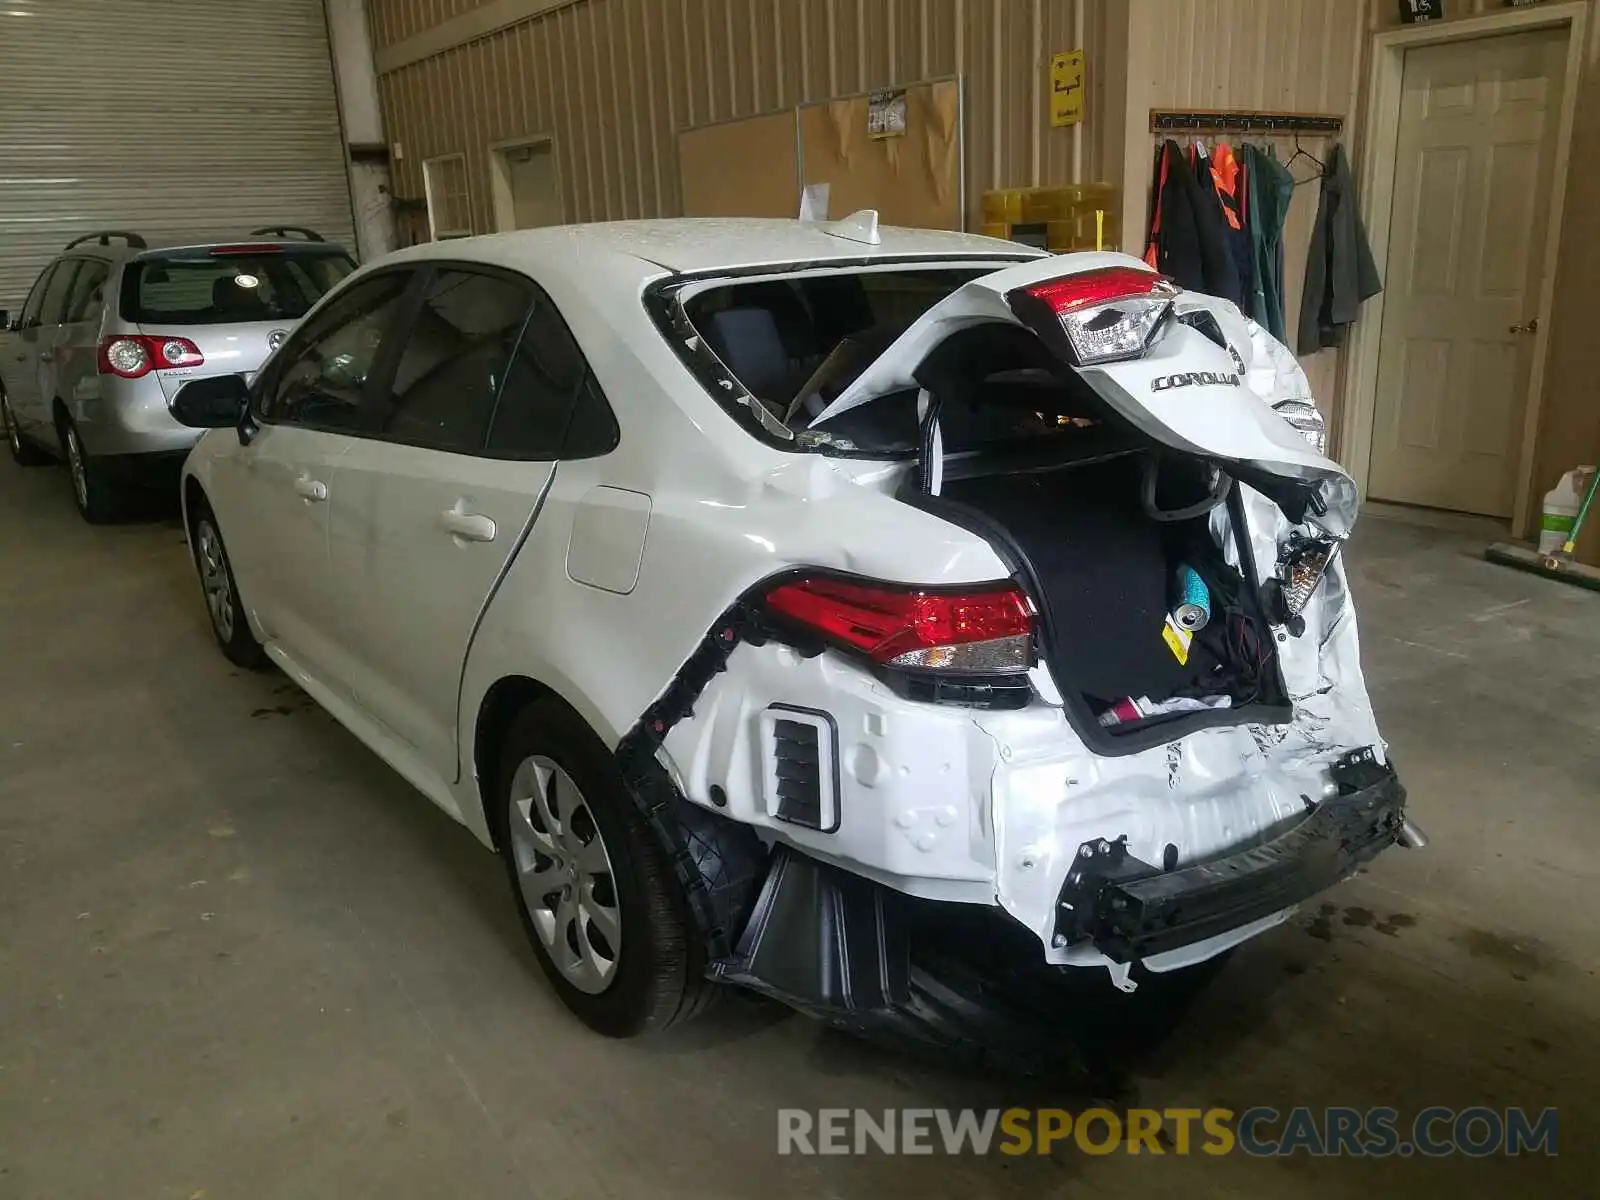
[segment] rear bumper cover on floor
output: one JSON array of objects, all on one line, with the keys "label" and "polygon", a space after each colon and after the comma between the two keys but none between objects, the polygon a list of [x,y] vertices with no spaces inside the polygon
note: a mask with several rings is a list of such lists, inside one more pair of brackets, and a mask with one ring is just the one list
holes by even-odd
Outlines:
[{"label": "rear bumper cover on floor", "polygon": [[1115,963],[1136,961],[1232,930],[1293,906],[1352,875],[1360,865],[1400,838],[1406,794],[1391,765],[1379,763],[1370,749],[1350,753],[1332,769],[1337,792],[1314,807],[1292,827],[1250,847],[1168,872],[1128,855],[1124,840],[1084,842],[1062,889],[1058,904],[1057,937],[1071,943],[1086,939]]}]

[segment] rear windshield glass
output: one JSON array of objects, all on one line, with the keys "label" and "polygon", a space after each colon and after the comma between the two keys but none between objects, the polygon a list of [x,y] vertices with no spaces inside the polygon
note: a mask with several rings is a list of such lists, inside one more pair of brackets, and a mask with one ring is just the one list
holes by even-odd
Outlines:
[{"label": "rear windshield glass", "polygon": [[[925,312],[967,282],[1008,264],[998,262],[982,265],[800,274],[788,277],[733,282],[708,288],[687,298],[682,311],[690,325],[725,368],[764,407],[758,423],[769,435],[804,432],[813,418]],[[713,395],[726,396],[726,390],[712,383]]]},{"label": "rear windshield glass", "polygon": [[143,325],[204,325],[261,321],[297,321],[330,289],[354,269],[354,264],[341,252],[281,252],[214,255],[203,252],[190,256],[140,260],[127,264],[120,303],[123,318]]}]

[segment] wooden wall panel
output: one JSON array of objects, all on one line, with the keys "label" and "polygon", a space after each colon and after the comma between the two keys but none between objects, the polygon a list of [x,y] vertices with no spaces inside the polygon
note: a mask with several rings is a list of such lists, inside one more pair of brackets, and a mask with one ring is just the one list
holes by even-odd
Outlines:
[{"label": "wooden wall panel", "polygon": [[791,217],[796,214],[801,186],[797,176],[797,110],[788,109],[757,117],[733,120],[685,131],[677,135],[683,213],[694,216],[752,216]]},{"label": "wooden wall panel", "polygon": [[868,99],[864,95],[799,108],[800,158],[804,184],[830,184],[830,215],[837,218],[865,208],[876,208],[885,224],[942,229],[960,229],[959,86],[952,81],[910,87],[907,92],[907,131],[905,136],[875,141],[867,135]]}]

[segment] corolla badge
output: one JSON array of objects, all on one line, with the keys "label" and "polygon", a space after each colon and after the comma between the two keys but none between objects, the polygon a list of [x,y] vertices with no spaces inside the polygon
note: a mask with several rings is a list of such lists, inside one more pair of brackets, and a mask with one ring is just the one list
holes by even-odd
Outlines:
[{"label": "corolla badge", "polygon": [[269,331],[266,338],[267,344],[270,351],[274,351],[280,347],[287,335],[288,331],[283,329]]},{"label": "corolla badge", "polygon": [[1177,388],[1202,385],[1239,387],[1242,382],[1239,374],[1231,374],[1208,372],[1190,372],[1157,377],[1152,380],[1151,391],[1161,391]]}]

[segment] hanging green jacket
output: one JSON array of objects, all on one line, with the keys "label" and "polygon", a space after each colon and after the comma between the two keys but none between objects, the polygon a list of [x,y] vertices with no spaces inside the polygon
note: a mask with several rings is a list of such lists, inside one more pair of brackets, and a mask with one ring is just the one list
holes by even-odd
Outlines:
[{"label": "hanging green jacket", "polygon": [[1287,340],[1283,275],[1283,230],[1293,195],[1294,180],[1287,168],[1277,160],[1274,148],[1247,144],[1242,149],[1247,195],[1246,226],[1254,262],[1252,294],[1246,297],[1246,312],[1280,341]]}]

